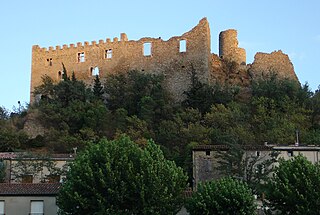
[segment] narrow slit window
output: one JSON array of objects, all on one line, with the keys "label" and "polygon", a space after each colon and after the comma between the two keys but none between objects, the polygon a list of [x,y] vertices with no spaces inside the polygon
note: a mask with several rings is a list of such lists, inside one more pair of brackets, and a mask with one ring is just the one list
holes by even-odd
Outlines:
[{"label": "narrow slit window", "polygon": [[85,53],[84,52],[80,52],[79,54],[78,52],[78,61],[79,63],[84,62],[85,62]]},{"label": "narrow slit window", "polygon": [[261,153],[260,151],[256,151],[256,157],[260,157]]},{"label": "narrow slit window", "polygon": [[61,80],[62,78],[62,74],[60,70],[58,73],[58,79]]},{"label": "narrow slit window", "polygon": [[105,58],[107,59],[111,59],[112,57],[112,49],[108,49],[107,51],[106,49]]},{"label": "narrow slit window", "polygon": [[186,52],[186,40],[180,40],[179,45],[179,51],[182,52]]},{"label": "narrow slit window", "polygon": [[152,44],[149,42],[147,42],[143,44],[143,50],[144,56],[151,56],[151,52]]}]

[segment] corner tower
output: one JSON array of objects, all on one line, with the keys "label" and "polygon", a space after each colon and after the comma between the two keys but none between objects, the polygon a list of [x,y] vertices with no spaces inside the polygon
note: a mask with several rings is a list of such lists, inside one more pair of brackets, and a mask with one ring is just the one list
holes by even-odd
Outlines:
[{"label": "corner tower", "polygon": [[246,53],[245,49],[241,48],[238,47],[237,31],[233,29],[231,29],[224,31],[220,32],[219,37],[219,56],[222,58],[227,60],[236,62],[240,64],[246,64]]}]

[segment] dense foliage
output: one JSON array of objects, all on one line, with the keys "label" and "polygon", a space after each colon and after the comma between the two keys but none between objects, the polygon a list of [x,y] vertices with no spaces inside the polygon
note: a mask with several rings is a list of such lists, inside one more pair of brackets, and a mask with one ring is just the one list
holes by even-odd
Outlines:
[{"label": "dense foliage", "polygon": [[191,174],[191,148],[196,145],[205,144],[224,144],[231,145],[237,148],[242,145],[260,145],[266,142],[273,144],[291,144],[295,142],[296,132],[299,131],[299,141],[303,144],[320,144],[320,89],[312,93],[307,85],[300,86],[296,81],[279,79],[275,76],[261,80],[253,81],[250,93],[236,86],[224,86],[217,84],[208,84],[200,82],[195,71],[191,71],[190,88],[184,93],[185,99],[181,104],[171,100],[169,93],[165,90],[162,76],[141,73],[136,71],[111,75],[100,79],[99,75],[93,78],[92,87],[84,84],[73,75],[69,78],[65,68],[63,74],[63,81],[56,83],[48,77],[43,77],[43,84],[34,91],[36,98],[42,97],[28,109],[28,115],[32,116],[33,122],[40,126],[43,133],[33,138],[28,138],[23,131],[24,124],[28,116],[20,112],[15,113],[12,117],[1,108],[0,115],[0,148],[5,151],[34,147],[43,147],[54,152],[70,152],[75,146],[80,150],[86,147],[88,141],[97,142],[102,138],[114,139],[123,134],[127,134],[133,140],[144,146],[150,137],[158,144],[164,152],[166,158],[173,160]]},{"label": "dense foliage", "polygon": [[218,215],[229,215],[233,214],[246,215],[250,215],[255,214],[256,208],[253,195],[250,189],[246,183],[235,179],[229,178],[222,178],[221,180],[215,181],[206,182],[205,184],[199,184],[198,189],[187,202],[186,207],[191,215],[209,215],[213,214]]},{"label": "dense foliage", "polygon": [[270,206],[280,214],[295,214],[299,215],[306,214],[313,215],[320,214],[320,195],[319,191],[320,187],[320,168],[319,164],[313,164],[301,155],[299,155],[290,160],[281,160],[279,165],[276,169],[273,177],[269,180],[267,198],[270,202]]},{"label": "dense foliage", "polygon": [[117,140],[111,141],[101,140],[98,144],[93,144],[86,148],[75,160],[71,166],[67,179],[61,189],[58,199],[58,206],[62,210],[62,214],[74,214],[78,215],[97,214],[143,214],[147,215],[152,214],[176,214],[182,206],[182,194],[187,185],[187,176],[183,173],[182,169],[178,167],[171,161],[165,159],[162,152],[159,147],[151,141],[148,141],[144,147],[140,147],[128,138],[122,136]]}]

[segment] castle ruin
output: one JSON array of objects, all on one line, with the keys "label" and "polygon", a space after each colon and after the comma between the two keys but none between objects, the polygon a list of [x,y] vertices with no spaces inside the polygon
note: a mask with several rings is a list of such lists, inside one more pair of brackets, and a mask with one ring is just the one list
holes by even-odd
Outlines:
[{"label": "castle ruin", "polygon": [[211,53],[211,40],[209,23],[204,17],[193,29],[179,36],[175,36],[166,41],[159,38],[144,37],[136,41],[129,40],[125,33],[121,33],[120,40],[117,38],[96,41],[73,44],[46,48],[41,48],[37,45],[32,46],[32,61],[30,102],[33,103],[35,98],[33,92],[36,87],[42,84],[42,78],[45,74],[56,82],[61,81],[63,74],[63,63],[69,73],[73,71],[77,79],[84,81],[87,85],[91,85],[96,74],[103,80],[108,75],[134,70],[146,73],[159,74],[164,75],[165,83],[166,87],[175,99],[181,100],[183,92],[187,90],[191,82],[191,69],[195,70],[199,80],[208,83],[235,84],[244,86],[248,86],[251,80],[271,73],[276,73],[280,77],[298,80],[289,57],[280,51],[274,52],[270,54],[262,53],[257,53],[253,64],[246,64],[246,53],[244,49],[238,47],[237,31],[232,29],[221,32],[219,36],[219,56],[215,54]]}]

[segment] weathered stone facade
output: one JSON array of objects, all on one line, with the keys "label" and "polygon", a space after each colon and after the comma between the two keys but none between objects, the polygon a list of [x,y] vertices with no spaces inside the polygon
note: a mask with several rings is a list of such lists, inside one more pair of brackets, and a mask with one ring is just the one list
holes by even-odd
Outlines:
[{"label": "weathered stone facade", "polygon": [[110,39],[81,43],[45,48],[40,48],[37,44],[32,47],[32,53],[31,92],[30,97],[31,103],[35,100],[32,93],[36,87],[42,83],[42,76],[47,75],[57,82],[61,80],[63,71],[63,63],[69,73],[74,72],[77,78],[84,81],[88,85],[92,84],[94,75],[98,74],[102,80],[109,74],[115,74],[132,70],[141,71],[147,73],[160,74],[164,75],[166,87],[175,99],[179,102],[183,97],[183,92],[187,90],[190,85],[190,75],[191,68],[195,69],[199,79],[204,82],[211,83],[220,82],[248,86],[251,77],[256,77],[255,74],[249,76],[249,72],[260,74],[266,70],[276,72],[278,68],[281,76],[297,79],[290,61],[287,56],[279,53],[269,55],[257,53],[255,61],[252,65],[246,65],[246,53],[244,49],[238,47],[237,30],[229,30],[221,32],[220,36],[219,57],[215,54],[211,54],[211,41],[209,23],[205,17],[193,29],[180,36],[173,37],[166,41],[159,38],[154,38],[146,37],[136,41],[128,40],[127,35],[122,33],[120,39],[115,38],[111,41]]}]

